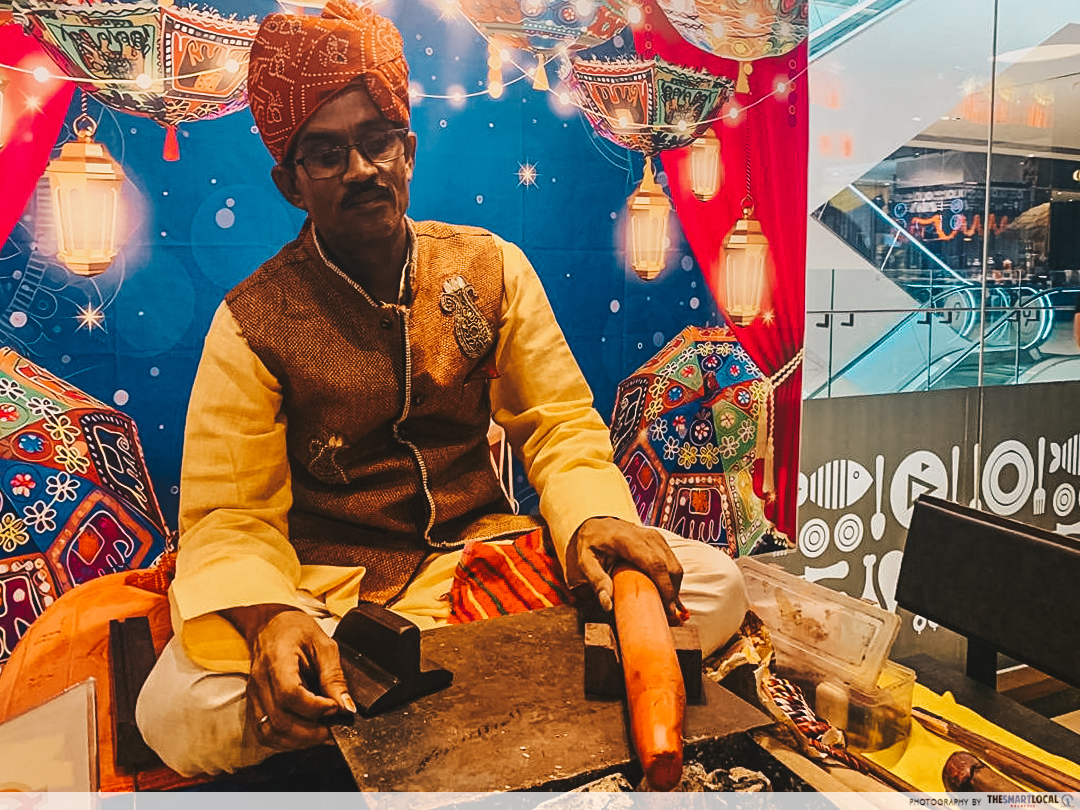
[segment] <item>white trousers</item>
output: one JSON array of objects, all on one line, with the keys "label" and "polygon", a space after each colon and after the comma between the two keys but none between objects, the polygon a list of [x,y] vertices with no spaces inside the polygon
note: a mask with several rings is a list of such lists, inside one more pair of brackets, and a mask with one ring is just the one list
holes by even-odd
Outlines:
[{"label": "white trousers", "polygon": [[[260,762],[278,751],[259,744],[251,728],[245,728],[247,675],[213,671],[193,663],[186,654],[177,636],[167,644],[138,697],[136,721],[148,745],[174,770],[183,775],[228,772]],[[738,629],[749,604],[740,572],[732,560],[721,550],[662,530],[685,572],[679,596],[691,615],[690,622],[699,632],[703,654],[707,656],[728,640]],[[393,607],[394,611],[416,622],[422,629],[445,624],[449,614],[449,600],[430,598],[432,577],[446,576],[446,586],[439,594],[447,591],[461,551],[430,557],[416,582],[427,581],[422,597],[412,593],[412,586]],[[300,591],[304,609],[315,618],[327,634],[332,634],[338,621],[317,598]]]}]

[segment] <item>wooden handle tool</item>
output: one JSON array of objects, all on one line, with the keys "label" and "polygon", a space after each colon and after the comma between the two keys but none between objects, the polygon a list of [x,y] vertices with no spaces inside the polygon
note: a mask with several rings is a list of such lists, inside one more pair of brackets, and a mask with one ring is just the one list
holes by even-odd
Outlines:
[{"label": "wooden handle tool", "polygon": [[682,733],[686,700],[685,689],[671,632],[657,588],[647,576],[634,568],[619,565],[613,573],[613,599],[617,633],[621,652],[633,743],[650,787],[655,790],[669,791],[678,785],[682,777],[683,747]]},{"label": "wooden handle tool", "polygon": [[955,752],[946,760],[942,773],[943,782],[948,792],[1016,793],[1028,792],[1025,788],[995,771],[977,757],[967,752]]},{"label": "wooden handle tool", "polygon": [[912,716],[930,731],[963,747],[976,754],[983,760],[1011,777],[1020,779],[1041,790],[1053,792],[1080,792],[1080,780],[947,720],[916,706],[912,711]]}]

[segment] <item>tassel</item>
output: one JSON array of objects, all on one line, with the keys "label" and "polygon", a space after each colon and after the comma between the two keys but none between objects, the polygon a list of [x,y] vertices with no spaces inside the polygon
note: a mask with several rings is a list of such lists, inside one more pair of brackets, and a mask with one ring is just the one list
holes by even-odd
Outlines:
[{"label": "tassel", "polygon": [[767,378],[764,383],[768,387],[766,393],[759,405],[755,449],[755,457],[765,461],[765,476],[763,482],[763,492],[767,493],[771,491],[771,462],[772,446],[770,426],[770,413],[773,402],[772,387],[771,383]]},{"label": "tassel", "polygon": [[774,445],[772,433],[773,432],[769,431],[765,461],[762,486],[764,494],[768,495],[775,492],[774,457]]},{"label": "tassel", "polygon": [[533,89],[540,91],[548,91],[550,88],[546,72],[544,55],[538,53],[537,58],[537,65],[533,74]]},{"label": "tassel", "polygon": [[740,67],[735,90],[735,94],[746,94],[750,93],[750,89],[748,81],[749,76],[753,71],[753,65],[749,62],[740,62]]},{"label": "tassel", "polygon": [[793,374],[803,361],[805,354],[805,349],[800,349],[781,369],[770,377],[766,378],[767,392],[766,400],[759,414],[758,448],[760,447],[762,418],[764,418],[766,427],[765,433],[766,441],[762,487],[765,495],[775,492],[774,462],[775,402],[775,391]]},{"label": "tassel", "polygon": [[178,161],[180,157],[179,150],[179,145],[177,135],[177,129],[175,125],[166,125],[166,133],[163,152],[163,159],[172,162]]}]

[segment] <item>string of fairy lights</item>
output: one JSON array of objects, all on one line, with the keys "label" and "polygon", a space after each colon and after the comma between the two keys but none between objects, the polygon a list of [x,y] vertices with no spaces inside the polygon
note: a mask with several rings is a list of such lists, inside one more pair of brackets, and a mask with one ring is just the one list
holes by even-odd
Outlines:
[{"label": "string of fairy lights", "polygon": [[[39,82],[58,81],[86,84],[133,87],[145,91],[152,89],[155,80],[150,74],[140,73],[133,79],[124,79],[92,77],[75,77],[53,72],[41,65],[31,69],[15,65],[11,65],[0,62],[0,68],[32,76]],[[237,60],[230,58],[221,66],[195,72],[159,77],[158,82],[171,82],[188,80],[208,75],[224,73],[234,76],[242,67]]]},{"label": "string of fairy lights", "polygon": [[[524,47],[536,56],[535,67],[521,64],[510,49],[462,12],[457,0],[431,0],[442,9],[442,19],[463,18],[488,46],[488,80],[485,88],[471,93],[453,85],[447,93],[426,93],[415,81],[408,89],[413,102],[425,99],[445,100],[456,106],[481,96],[500,99],[509,85],[531,78],[533,88],[553,95],[560,105],[581,111],[600,133],[596,123],[603,122],[621,137],[694,134],[691,146],[691,191],[700,201],[711,199],[718,189],[719,141],[711,126],[725,118],[737,122],[748,110],[791,91],[807,70],[777,81],[772,90],[752,100],[735,86],[741,101],[708,118],[661,123],[634,121],[627,109],[608,114],[596,105],[588,105],[578,89],[566,84],[574,69],[569,44],[547,54]],[[652,280],[666,267],[668,221],[672,206],[667,194],[657,183],[652,166],[652,149],[637,149],[646,153],[643,180],[628,202],[626,249],[629,267],[644,280]],[[724,309],[744,326],[760,315],[765,259],[770,247],[753,215],[752,202],[724,242],[728,294]],[[221,65],[182,75],[156,77],[143,71],[132,79],[76,77],[60,74],[42,65],[27,67],[0,63],[0,89],[7,70],[31,75],[41,83],[56,80],[84,84],[131,87],[137,92],[152,92],[168,83],[225,73],[234,77],[243,67],[240,61],[231,57]],[[125,178],[121,167],[102,149],[105,170],[93,178],[62,166],[77,163],[75,152],[93,141],[80,135],[80,144],[67,143],[46,171],[52,184],[92,181],[100,186],[101,206],[114,226],[118,216],[119,188]],[[57,255],[72,272],[92,277],[108,268],[117,254],[115,226],[107,245],[62,249]],[[536,185],[536,165],[524,162],[518,169],[519,185]],[[548,82],[546,66],[548,59],[559,60],[561,82],[553,89]],[[629,3],[626,17],[631,26],[643,20],[641,9]],[[61,201],[57,220],[81,216],[77,211],[65,212]],[[519,75],[504,83],[503,70],[510,65]],[[27,96],[27,107],[39,108],[40,100]],[[740,64],[740,82],[750,70]],[[66,199],[62,190],[52,195],[58,200]],[[0,93],[0,117],[4,99]]]},{"label": "string of fairy lights", "polygon": [[[536,90],[552,94],[561,106],[585,112],[585,108],[564,84],[552,89],[547,83],[544,57],[538,55],[537,64],[532,67],[520,64],[513,56],[512,51],[488,35],[483,28],[461,12],[456,0],[433,0],[441,10],[440,19],[464,19],[487,44],[489,52],[489,75],[486,89],[470,92],[455,88],[445,93],[425,93],[416,82],[409,87],[410,100],[417,101],[425,99],[445,100],[458,105],[479,97],[501,98],[506,87],[530,78]],[[156,76],[143,72],[130,79],[68,76],[40,65],[30,68],[0,62],[0,93],[6,84],[2,70],[29,75],[42,84],[53,81],[133,88],[138,91],[148,92],[165,83],[181,82],[217,74],[235,75],[243,67],[239,61],[230,57],[222,65],[198,71],[164,76]],[[673,124],[639,122],[607,115],[591,106],[588,112],[625,132],[656,132],[671,131],[681,135],[699,127],[712,125],[726,118],[736,120],[745,112],[773,98],[789,92],[806,72],[805,66],[799,74],[777,84],[771,92],[751,101],[729,105],[723,113],[714,117],[693,121],[681,120]],[[627,18],[631,25],[642,20],[642,12],[635,4],[627,5]],[[516,69],[520,75],[508,81],[501,81],[501,70],[506,64]],[[32,96],[26,96],[25,109],[37,110],[41,101]],[[564,47],[555,52],[555,58],[569,61],[569,49]]]}]

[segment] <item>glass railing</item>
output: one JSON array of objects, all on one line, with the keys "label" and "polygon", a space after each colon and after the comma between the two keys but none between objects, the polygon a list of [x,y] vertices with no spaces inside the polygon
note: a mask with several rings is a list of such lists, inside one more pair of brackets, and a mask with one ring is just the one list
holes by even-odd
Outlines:
[{"label": "glass railing", "polygon": [[[1020,266],[995,269],[984,284],[975,251],[939,238],[927,244],[910,221],[897,213],[852,184],[813,214],[814,218],[849,246],[864,261],[864,267],[827,271],[828,303],[819,290],[807,313],[807,352],[827,359],[817,375],[807,375],[807,398],[1019,383],[1032,379],[1046,379],[1049,368],[1058,368],[1048,378],[1070,378],[1078,372],[1074,363],[1068,370],[1062,361],[1075,359],[1077,349],[1072,336],[1072,315],[1077,289],[1075,281],[1061,274],[1045,274]],[[858,300],[882,300],[881,283],[895,285],[892,306],[850,306]],[[954,232],[961,234],[965,221],[953,219]],[[859,293],[874,284],[878,288],[873,296]],[[826,279],[820,271],[812,275],[820,281]]]},{"label": "glass railing", "polygon": [[[1023,298],[1016,298],[1011,291],[987,289],[987,298],[996,303],[987,307],[952,305],[964,298],[978,302],[978,286],[940,293],[929,304],[917,310],[816,310],[807,312],[808,348],[816,345],[820,353],[834,361],[833,343],[839,331],[855,332],[861,321],[893,317],[895,323],[842,365],[829,368],[824,380],[806,390],[806,398],[888,393],[1075,379],[1080,371],[1080,356],[1073,341],[1073,308],[1078,289],[1035,290],[1021,287]],[[825,331],[823,336],[813,335],[815,328]],[[985,318],[985,331],[979,326]]]}]

